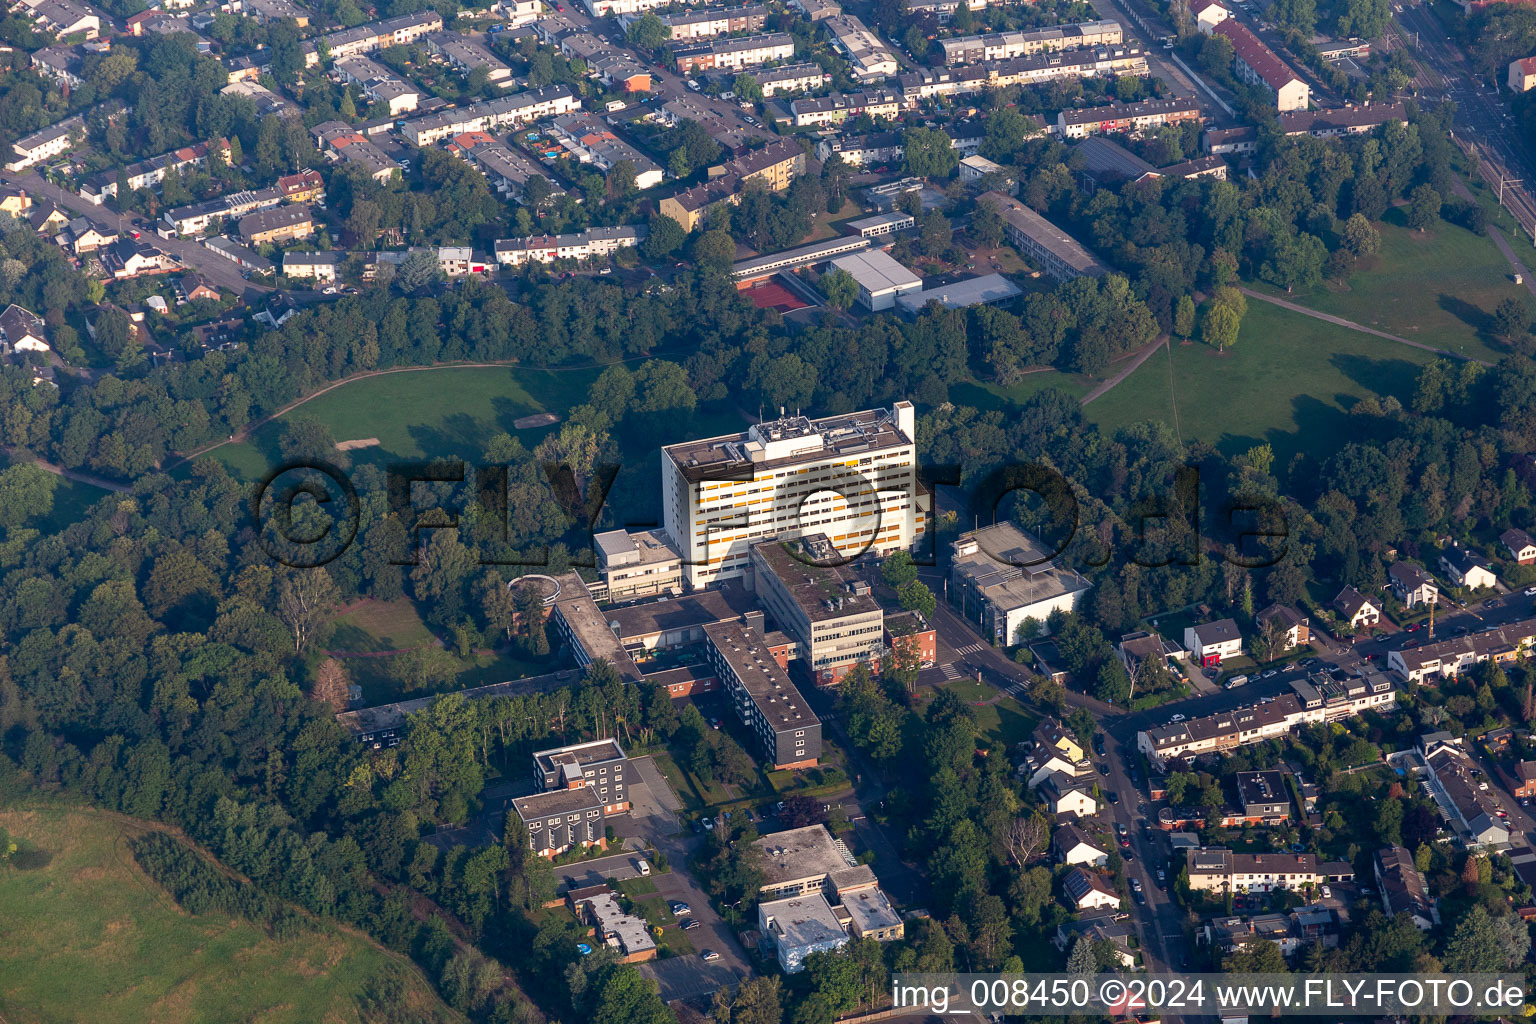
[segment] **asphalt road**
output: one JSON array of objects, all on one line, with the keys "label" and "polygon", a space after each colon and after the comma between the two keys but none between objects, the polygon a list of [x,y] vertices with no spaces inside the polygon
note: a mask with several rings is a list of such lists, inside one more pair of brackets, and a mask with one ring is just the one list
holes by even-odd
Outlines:
[{"label": "asphalt road", "polygon": [[150,221],[135,214],[118,213],[106,206],[97,206],[77,195],[45,181],[35,172],[15,172],[0,170],[0,181],[24,189],[36,199],[43,198],[99,223],[114,227],[126,238],[134,229],[142,233],[143,240],[177,257],[188,271],[196,271],[223,288],[241,296],[249,292],[264,293],[272,289],[251,283],[243,278],[239,267],[215,254],[196,242],[177,238],[167,239],[154,235]]}]

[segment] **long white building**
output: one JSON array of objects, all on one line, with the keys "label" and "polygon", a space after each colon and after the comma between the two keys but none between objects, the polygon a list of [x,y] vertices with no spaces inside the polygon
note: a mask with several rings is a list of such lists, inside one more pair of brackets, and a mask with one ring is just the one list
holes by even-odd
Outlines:
[{"label": "long white building", "polygon": [[851,557],[868,550],[883,554],[911,548],[928,530],[927,498],[916,477],[915,410],[910,402],[899,401],[892,408],[862,411],[813,420],[796,414],[751,426],[746,432],[667,446],[662,451],[662,486],[665,531],[683,555],[685,579],[696,588],[746,574],[752,544],[769,539],[824,533],[842,555]]}]

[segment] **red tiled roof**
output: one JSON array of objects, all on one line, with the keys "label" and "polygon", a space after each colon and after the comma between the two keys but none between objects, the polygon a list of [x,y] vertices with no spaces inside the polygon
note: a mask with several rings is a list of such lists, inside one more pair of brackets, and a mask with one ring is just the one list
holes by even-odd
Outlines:
[{"label": "red tiled roof", "polygon": [[1298,76],[1256,36],[1241,23],[1229,18],[1216,25],[1213,31],[1224,36],[1232,43],[1236,56],[1249,67],[1272,89],[1277,91],[1290,82],[1300,80]]}]

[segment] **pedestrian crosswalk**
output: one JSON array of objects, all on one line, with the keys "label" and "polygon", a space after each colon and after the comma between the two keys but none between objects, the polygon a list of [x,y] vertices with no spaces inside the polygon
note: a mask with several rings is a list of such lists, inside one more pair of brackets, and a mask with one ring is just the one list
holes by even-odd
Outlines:
[{"label": "pedestrian crosswalk", "polygon": [[960,655],[966,655],[978,652],[985,649],[985,644],[977,642],[956,649],[956,653]]}]

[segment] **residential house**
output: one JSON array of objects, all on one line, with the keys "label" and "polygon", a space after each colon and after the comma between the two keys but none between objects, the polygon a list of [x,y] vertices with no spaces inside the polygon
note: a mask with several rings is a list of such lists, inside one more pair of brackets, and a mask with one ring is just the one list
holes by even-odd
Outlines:
[{"label": "residential house", "polygon": [[86,130],[83,115],[74,115],[55,124],[24,136],[12,144],[13,156],[5,165],[6,169],[14,172],[22,170],[71,150],[77,142],[85,136]]},{"label": "residential house", "polygon": [[1507,84],[1511,92],[1522,93],[1536,87],[1536,56],[1531,56],[1512,61],[1508,66]]},{"label": "residential house", "polygon": [[1466,848],[1501,847],[1509,842],[1509,827],[1499,813],[1498,803],[1485,782],[1479,782],[1480,772],[1459,745],[1434,739],[1435,733],[1421,738],[1421,756],[1426,766],[1427,786],[1447,824]]},{"label": "residential house", "polygon": [[1230,617],[1185,628],[1184,643],[1190,657],[1202,667],[1219,666],[1223,660],[1242,654],[1243,646],[1242,635],[1236,623]]},{"label": "residential house", "polygon": [[1389,651],[1387,656],[1389,668],[1408,680],[1417,682],[1431,675],[1438,674],[1447,678],[1457,675],[1466,667],[1489,660],[1499,663],[1508,663],[1528,654],[1531,646],[1536,640],[1536,619],[1528,619],[1473,634],[1426,643],[1418,647]]},{"label": "residential house", "polygon": [[566,897],[567,903],[579,921],[590,926],[594,937],[616,952],[622,963],[635,963],[654,959],[659,951],[645,919],[622,910],[619,894],[605,884],[570,890]]},{"label": "residential house", "polygon": [[15,217],[19,217],[32,207],[32,200],[29,194],[23,189],[12,186],[0,186],[0,213],[5,213]]},{"label": "residential house", "polygon": [[1482,557],[1470,549],[1454,545],[1442,552],[1439,559],[1439,565],[1455,585],[1474,590],[1495,587],[1496,577]]},{"label": "residential house", "polygon": [[149,243],[129,238],[120,238],[116,243],[99,251],[102,265],[114,278],[123,279],[168,271],[171,267],[171,261],[169,257]]},{"label": "residential house", "polygon": [[1058,134],[1065,139],[1081,139],[1096,134],[1121,134],[1136,135],[1159,126],[1201,119],[1201,111],[1193,98],[1150,99],[1130,104],[1114,103],[1102,106],[1063,109],[1058,115],[1057,124]]},{"label": "residential house", "polygon": [[324,195],[324,180],[317,170],[307,169],[299,173],[279,177],[276,186],[281,193],[284,201],[291,203],[309,203],[319,199]]},{"label": "residential house", "polygon": [[98,224],[85,217],[78,217],[71,221],[66,230],[60,236],[74,254],[79,255],[93,252],[118,241],[119,236],[117,231],[107,226]]},{"label": "residential house", "polygon": [[1053,774],[1062,774],[1074,778],[1088,777],[1092,772],[1091,764],[1086,758],[1086,753],[1069,732],[1055,718],[1047,717],[1037,725],[1031,736],[1031,748],[1019,770],[1021,776],[1026,777],[1030,788],[1038,786]]},{"label": "residential house", "polygon": [[1132,941],[1135,931],[1128,917],[1115,908],[1104,907],[1079,914],[1075,920],[1065,921],[1059,924],[1053,942],[1060,951],[1067,952],[1074,946],[1079,938],[1086,938],[1095,945],[1106,942],[1114,946],[1115,957],[1122,968],[1134,968],[1136,964],[1136,953],[1132,946]]},{"label": "residential house", "polygon": [[46,352],[50,350],[44,322],[41,317],[18,305],[10,304],[0,315],[0,353],[7,356],[20,352]]},{"label": "residential house", "polygon": [[1375,626],[1380,622],[1381,610],[1354,587],[1346,585],[1333,600],[1332,606],[1346,624],[1353,629],[1368,629]]},{"label": "residential house", "polygon": [[1239,806],[1244,823],[1269,825],[1287,821],[1291,814],[1291,799],[1283,773],[1277,770],[1237,772],[1236,779]]},{"label": "residential house", "polygon": [[219,289],[202,275],[193,273],[181,278],[179,284],[182,293],[186,301],[192,301],[200,299],[211,300],[217,302],[220,297]]},{"label": "residential house", "polygon": [[1528,565],[1536,563],[1536,541],[1524,530],[1517,528],[1512,528],[1503,532],[1500,536],[1500,540],[1514,561],[1521,565]]},{"label": "residential house", "polygon": [[1294,607],[1278,604],[1273,604],[1258,612],[1254,619],[1261,630],[1268,628],[1274,630],[1281,638],[1280,651],[1288,651],[1310,642],[1309,619],[1298,612]]},{"label": "residential house", "polygon": [[1202,848],[1187,851],[1186,863],[1190,890],[1221,893],[1268,892],[1277,889],[1299,889],[1322,882],[1316,855],[1307,853],[1237,853],[1225,848]]},{"label": "residential house", "polygon": [[1398,561],[1388,567],[1389,586],[1397,597],[1409,609],[1421,605],[1434,604],[1438,602],[1438,585],[1432,576],[1423,568],[1408,562]]},{"label": "residential house", "polygon": [[289,278],[311,279],[327,283],[335,281],[345,254],[338,252],[306,252],[292,251],[283,254],[283,274]]},{"label": "residential house", "polygon": [[1357,105],[1348,104],[1341,108],[1309,110],[1295,110],[1281,113],[1278,118],[1281,131],[1288,136],[1308,135],[1325,139],[1366,133],[1388,123],[1405,124],[1407,119],[1406,109],[1402,103],[1367,103]]},{"label": "residential house", "polygon": [[1418,929],[1427,932],[1439,924],[1438,910],[1411,853],[1400,845],[1383,847],[1373,857],[1375,876],[1384,912],[1391,917],[1400,913],[1407,914]]},{"label": "residential house", "polygon": [[1091,794],[1089,786],[1075,777],[1062,772],[1054,772],[1040,783],[1039,790],[1050,812],[1059,817],[1091,818],[1097,811],[1097,802]]},{"label": "residential house", "polygon": [[658,212],[678,222],[686,232],[691,232],[708,219],[708,209],[720,202],[736,202],[740,186],[739,179],[726,176],[712,179],[702,184],[683,189],[659,199]]},{"label": "residential house", "polygon": [[1107,863],[1108,851],[1102,844],[1096,842],[1078,825],[1069,822],[1058,827],[1052,835],[1052,853],[1060,863],[1071,866],[1084,865],[1095,867],[1102,867]]},{"label": "residential house", "polygon": [[1531,799],[1536,798],[1536,761],[1521,761],[1515,767],[1514,772],[1516,783],[1512,789],[1514,795],[1519,799]]},{"label": "residential house", "polygon": [[1167,660],[1178,656],[1183,652],[1177,645],[1168,641],[1156,632],[1137,631],[1122,636],[1117,646],[1117,652],[1121,661],[1134,685],[1144,667],[1160,662],[1166,664]]},{"label": "residential house", "polygon": [[1121,905],[1121,897],[1103,876],[1080,867],[1075,867],[1063,879],[1064,894],[1072,907],[1079,912],[1106,909],[1118,910]]},{"label": "residential house", "polygon": [[1230,11],[1222,4],[1213,0],[1191,0],[1188,7],[1191,18],[1198,31],[1206,35],[1212,34],[1215,26],[1230,17]]}]

